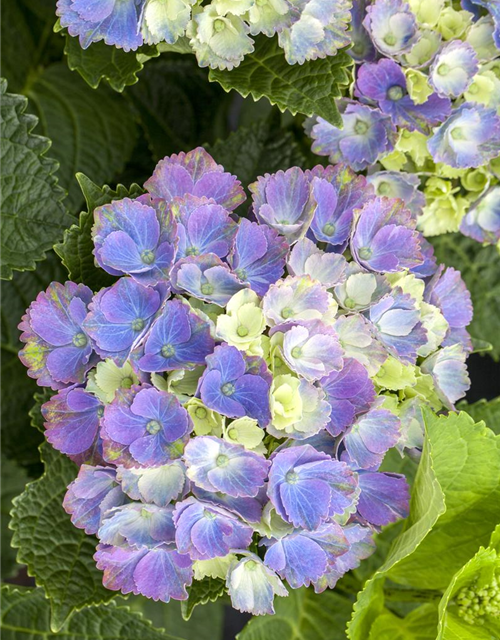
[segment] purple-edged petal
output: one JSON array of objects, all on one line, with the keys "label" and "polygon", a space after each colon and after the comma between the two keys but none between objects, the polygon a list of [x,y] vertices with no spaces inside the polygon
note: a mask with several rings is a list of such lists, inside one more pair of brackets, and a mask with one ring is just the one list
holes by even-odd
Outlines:
[{"label": "purple-edged petal", "polygon": [[467,371],[466,362],[467,354],[459,343],[439,350],[424,360],[421,365],[422,372],[431,375],[436,386],[436,390],[440,398],[447,407],[453,409],[456,402],[465,395],[466,391],[470,388],[470,380]]},{"label": "purple-edged petal", "polygon": [[400,436],[401,426],[399,418],[387,410],[374,408],[357,419],[357,420],[344,437],[343,442],[351,459],[359,468],[366,469],[375,467],[380,465],[386,452],[395,445]]},{"label": "purple-edged petal", "polygon": [[360,515],[368,522],[377,526],[383,526],[408,516],[409,510],[409,488],[405,477],[399,474],[372,472],[360,472],[359,477],[359,484],[361,491],[357,508]]}]

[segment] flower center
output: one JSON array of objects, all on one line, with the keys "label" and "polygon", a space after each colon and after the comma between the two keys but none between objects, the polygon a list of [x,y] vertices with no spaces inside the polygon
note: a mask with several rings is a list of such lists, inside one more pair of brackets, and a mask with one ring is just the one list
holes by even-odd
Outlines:
[{"label": "flower center", "polygon": [[141,259],[143,263],[149,265],[153,263],[155,259],[155,255],[153,251],[151,250],[146,250],[141,253]]},{"label": "flower center", "polygon": [[387,96],[390,100],[394,101],[398,101],[399,100],[403,97],[404,93],[403,88],[399,85],[393,85],[388,89]]},{"label": "flower center", "polygon": [[121,388],[129,389],[133,385],[133,381],[130,377],[126,377],[122,379],[121,384],[120,383]]},{"label": "flower center", "polygon": [[164,344],[161,349],[161,353],[164,358],[168,358],[173,356],[174,354],[175,356],[175,349],[173,345],[169,344]]},{"label": "flower center", "polygon": [[201,293],[205,295],[210,295],[212,294],[214,290],[212,285],[210,283],[206,283],[201,285]]},{"label": "flower center", "polygon": [[386,44],[390,46],[394,46],[396,44],[397,40],[394,34],[390,33],[387,33],[383,39],[383,40]]},{"label": "flower center", "polygon": [[293,316],[295,314],[294,313],[293,309],[289,307],[284,307],[281,313],[281,316],[285,319],[287,319]]},{"label": "flower center", "polygon": [[359,135],[363,135],[364,134],[368,131],[369,127],[369,125],[364,121],[359,119],[355,122],[354,129],[355,133]]},{"label": "flower center", "polygon": [[301,347],[297,346],[292,349],[291,354],[293,358],[300,358],[302,355],[302,351]]},{"label": "flower center", "polygon": [[146,430],[152,435],[156,435],[161,429],[161,424],[156,420],[152,420],[148,422],[146,426]]},{"label": "flower center", "polygon": [[328,237],[332,236],[335,232],[336,229],[335,224],[331,223],[326,223],[328,224],[325,224],[322,231],[323,231],[324,235],[328,236]]},{"label": "flower center", "polygon": [[195,416],[199,419],[205,419],[207,416],[207,410],[203,407],[197,407],[195,411]]},{"label": "flower center", "polygon": [[245,269],[240,268],[235,270],[235,273],[240,280],[245,281],[247,278],[247,274]]},{"label": "flower center", "polygon": [[141,318],[137,318],[132,322],[131,326],[133,330],[137,332],[142,330],[144,328],[145,324],[144,320]]},{"label": "flower center", "polygon": [[390,183],[389,183],[385,181],[379,183],[377,190],[380,195],[384,195],[387,196],[391,194],[391,187]]},{"label": "flower center", "polygon": [[186,251],[186,255],[191,256],[195,256],[199,255],[200,252],[199,249],[193,246],[190,246]]},{"label": "flower center", "polygon": [[240,325],[237,329],[237,335],[240,337],[244,337],[248,335],[249,331],[247,327],[243,325]]},{"label": "flower center", "polygon": [[227,396],[231,396],[235,392],[235,388],[233,384],[229,382],[224,384],[223,384],[221,388],[222,393]]},{"label": "flower center", "polygon": [[473,95],[477,94],[479,92],[479,88],[477,84],[476,83],[472,83],[468,90],[468,92],[472,94]]},{"label": "flower center", "polygon": [[216,19],[214,22],[214,29],[216,32],[220,32],[224,30],[225,29],[225,25],[224,21],[220,19]]},{"label": "flower center", "polygon": [[74,335],[72,341],[74,346],[80,348],[82,348],[87,345],[88,340],[86,335],[85,334],[80,332]]},{"label": "flower center", "polygon": [[355,301],[351,298],[349,297],[347,297],[344,302],[344,306],[350,309],[353,309],[356,305]]},{"label": "flower center", "polygon": [[297,483],[299,479],[299,475],[293,470],[292,470],[288,472],[287,473],[285,477],[287,483],[291,484],[295,484]]},{"label": "flower center", "polygon": [[448,65],[444,63],[443,63],[439,65],[437,69],[437,73],[442,76],[446,76],[450,71],[450,69]]},{"label": "flower center", "polygon": [[361,247],[358,252],[360,258],[364,260],[368,260],[372,255],[372,250],[368,247]]},{"label": "flower center", "polygon": [[97,410],[97,417],[100,418],[102,417],[104,413],[104,409],[103,407],[99,407]]},{"label": "flower center", "polygon": [[231,439],[236,440],[238,439],[238,432],[236,428],[231,428],[230,430],[229,428],[228,434]]},{"label": "flower center", "polygon": [[220,467],[224,467],[228,465],[229,460],[228,456],[224,455],[225,454],[221,454],[217,457],[216,462],[217,466]]},{"label": "flower center", "polygon": [[248,560],[245,564],[245,568],[250,571],[254,571],[257,567],[257,563],[256,562],[252,560]]},{"label": "flower center", "polygon": [[462,127],[456,127],[452,129],[450,133],[451,137],[455,140],[464,140],[465,138],[464,132]]},{"label": "flower center", "polygon": [[212,520],[216,518],[216,514],[206,509],[205,509],[203,513],[204,517],[208,519]]}]

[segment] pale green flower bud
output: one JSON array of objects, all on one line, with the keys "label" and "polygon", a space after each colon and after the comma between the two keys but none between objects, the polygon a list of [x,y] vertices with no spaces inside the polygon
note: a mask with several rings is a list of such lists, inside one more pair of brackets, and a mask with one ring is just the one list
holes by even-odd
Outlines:
[{"label": "pale green flower bud", "polygon": [[418,22],[422,25],[433,27],[438,21],[440,14],[444,7],[444,0],[409,0],[410,8],[416,16]]},{"label": "pale green flower bud", "polygon": [[256,420],[247,417],[243,417],[235,420],[223,428],[224,435],[224,439],[233,444],[239,444],[243,446],[248,450],[252,450],[258,453],[265,453],[266,449],[262,442],[265,436],[265,432],[258,424]]},{"label": "pale green flower bud", "polygon": [[195,434],[199,436],[204,435],[214,435],[220,438],[225,424],[225,418],[218,413],[207,408],[200,399],[192,397],[184,405],[184,407],[188,412],[193,422]]},{"label": "pale green flower bud", "polygon": [[422,104],[426,102],[429,97],[433,92],[433,89],[429,86],[428,77],[423,73],[414,69],[406,69],[405,72],[407,89],[410,96],[416,104]]},{"label": "pale green flower bud", "polygon": [[489,174],[484,168],[479,168],[468,171],[465,175],[461,177],[461,184],[467,191],[474,192],[474,198],[477,198],[478,192],[483,192],[489,185],[489,181],[490,179]]},{"label": "pale green flower bud", "polygon": [[395,358],[391,356],[383,363],[373,380],[379,387],[390,390],[395,391],[416,385],[416,375],[415,373],[416,367],[412,365],[405,365]]},{"label": "pale green flower bud", "polygon": [[441,12],[437,26],[438,31],[442,34],[445,40],[457,39],[462,37],[472,22],[473,14],[464,10],[456,10],[451,7],[447,7]]},{"label": "pale green flower bud", "polygon": [[417,227],[426,236],[433,236],[445,233],[454,232],[459,230],[460,223],[469,205],[467,199],[459,196],[447,195],[434,200],[428,205],[424,207],[423,214],[419,217]]},{"label": "pale green flower bud", "polygon": [[112,402],[118,389],[130,389],[132,385],[139,384],[139,380],[132,367],[128,361],[122,367],[118,367],[112,359],[107,359],[98,363],[95,372],[91,372],[86,389],[96,395],[105,404]]},{"label": "pale green flower bud", "polygon": [[416,42],[408,53],[404,54],[404,58],[410,67],[419,67],[428,64],[440,47],[441,41],[440,35],[434,31],[423,31],[419,40]]}]

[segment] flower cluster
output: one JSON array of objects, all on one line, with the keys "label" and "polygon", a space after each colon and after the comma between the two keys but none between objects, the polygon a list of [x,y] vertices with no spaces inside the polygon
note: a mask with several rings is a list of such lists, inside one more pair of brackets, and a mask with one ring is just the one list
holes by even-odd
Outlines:
[{"label": "flower cluster", "polygon": [[418,216],[418,227],[426,237],[459,230],[478,241],[494,244],[500,241],[500,195],[498,158],[500,154],[500,15],[496,2],[436,0],[353,0],[351,29],[352,47],[349,52],[355,62],[355,79],[349,96],[338,101],[343,123],[340,129],[318,117],[308,122],[306,128],[313,140],[312,149],[316,154],[329,156],[331,163],[344,162],[357,171],[368,169],[369,178],[379,195],[402,197]]},{"label": "flower cluster", "polygon": [[128,50],[137,50],[140,45],[166,43],[173,46],[183,36],[195,54],[200,66],[230,70],[239,65],[246,55],[254,51],[254,36],[261,34],[268,37],[276,36],[289,64],[302,64],[306,61],[335,55],[339,49],[348,45],[350,40],[346,32],[350,18],[351,0],[215,0],[202,4],[196,0],[108,0],[104,2],[89,2],[85,0],[57,0],[57,13],[62,27],[67,27],[71,36],[79,36],[81,47],[86,48],[93,42],[103,40],[107,44]]},{"label": "flower cluster", "polygon": [[431,247],[417,230],[412,202],[376,195],[375,185],[343,164],[304,172],[296,167],[258,178],[249,188],[253,197],[248,218],[238,218],[233,211],[246,199],[240,183],[200,148],[160,160],[141,197],[116,201],[96,208],[92,232],[95,262],[117,281],[94,294],[85,285],[53,283],[33,301],[22,321],[22,358],[30,376],[57,392],[42,407],[48,441],[81,465],[78,477],[69,487],[63,504],[75,525],[100,539],[95,558],[107,588],[163,600],[187,598],[191,582],[208,576],[224,581],[235,608],[255,614],[273,613],[273,597],[307,584],[321,593],[373,551],[372,534],[382,526],[408,515],[408,489],[404,476],[379,470],[388,449],[419,451],[423,438],[420,407],[426,403],[436,409],[451,407],[469,388],[465,361],[472,347],[466,328],[472,317],[471,299],[457,270],[436,265]]}]

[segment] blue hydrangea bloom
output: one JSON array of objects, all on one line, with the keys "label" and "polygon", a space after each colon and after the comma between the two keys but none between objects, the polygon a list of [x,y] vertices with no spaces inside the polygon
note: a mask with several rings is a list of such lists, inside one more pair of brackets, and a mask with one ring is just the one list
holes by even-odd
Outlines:
[{"label": "blue hydrangea bloom", "polygon": [[248,359],[235,347],[224,344],[215,348],[214,353],[206,358],[207,368],[200,379],[198,389],[201,399],[206,406],[224,415],[235,418],[246,416],[256,419],[262,427],[266,426],[270,420],[269,398],[270,376],[264,362],[257,357],[257,370],[253,359]]},{"label": "blue hydrangea bloom", "polygon": [[263,456],[248,450],[239,445],[229,443],[217,437],[205,436],[199,436],[190,440],[184,451],[184,460],[186,464],[188,477],[195,485],[207,491],[221,492],[233,497],[255,497],[263,485],[268,473],[269,461]]},{"label": "blue hydrangea bloom", "polygon": [[409,487],[404,475],[392,473],[360,470],[358,474],[358,480],[361,492],[357,506],[358,512],[365,521],[376,526],[383,526],[409,516]]},{"label": "blue hydrangea bloom", "polygon": [[116,470],[110,467],[84,465],[80,467],[77,478],[69,485],[63,503],[64,508],[71,517],[71,521],[76,528],[84,529],[87,534],[91,535],[97,533],[104,514],[109,510],[124,504],[128,499],[117,480]]},{"label": "blue hydrangea bloom", "polygon": [[159,292],[149,287],[147,288],[137,283],[132,278],[122,278],[111,287],[103,289],[96,294],[89,306],[90,311],[86,318],[83,326],[92,339],[97,353],[104,358],[112,358],[120,367],[124,364],[131,352],[145,336],[155,315],[159,310],[161,302],[161,297]]},{"label": "blue hydrangea bloom", "polygon": [[473,48],[469,43],[458,40],[453,40],[445,45],[435,58],[429,72],[429,80],[431,84],[436,90],[439,95],[457,98],[467,90],[479,68],[477,56]]},{"label": "blue hydrangea bloom", "polygon": [[352,45],[348,53],[356,62],[367,61],[373,61],[376,57],[377,53],[370,37],[367,31],[363,25],[363,21],[366,14],[366,9],[371,0],[353,0],[351,11],[351,37]]},{"label": "blue hydrangea bloom", "polygon": [[126,51],[135,50],[144,42],[138,28],[140,13],[144,0],[87,0],[58,0],[56,12],[60,19],[61,27],[67,27],[70,35],[79,37],[81,47],[86,49],[94,42],[104,40],[107,45],[113,45]]},{"label": "blue hydrangea bloom", "polygon": [[263,300],[263,308],[266,319],[270,325],[276,325],[285,322],[320,319],[327,313],[332,302],[331,294],[318,282],[307,276],[295,277],[290,276],[270,287]]},{"label": "blue hydrangea bloom", "polygon": [[302,445],[280,451],[274,455],[269,475],[268,494],[278,514],[287,522],[291,522],[294,526],[312,531],[335,514],[342,515],[354,506],[357,495],[357,479],[345,463],[340,462],[323,453],[317,451],[310,445]]},{"label": "blue hydrangea bloom", "polygon": [[185,467],[181,460],[174,460],[166,464],[149,468],[133,468],[117,467],[117,478],[124,493],[132,499],[161,507],[164,507],[187,491],[189,483],[186,476]]},{"label": "blue hydrangea bloom", "polygon": [[437,262],[433,246],[431,243],[422,236],[419,237],[420,249],[423,259],[422,264],[412,267],[409,271],[418,277],[425,278],[434,274],[437,269]]},{"label": "blue hydrangea bloom", "polygon": [[258,523],[262,517],[263,503],[267,501],[267,497],[265,493],[265,489],[261,489],[256,497],[234,497],[219,491],[215,492],[211,491],[207,491],[192,484],[191,489],[194,496],[203,502],[208,502],[224,508],[234,513],[247,522],[252,523]]},{"label": "blue hydrangea bloom", "polygon": [[311,136],[313,140],[312,151],[318,155],[329,156],[330,162],[334,164],[344,162],[356,171],[360,171],[377,161],[380,156],[393,150],[396,139],[396,130],[389,116],[376,109],[361,104],[344,100],[339,102],[343,126],[340,129],[318,116],[317,123],[311,128]]},{"label": "blue hydrangea bloom", "polygon": [[198,365],[205,365],[205,357],[213,352],[215,343],[210,331],[210,325],[190,309],[188,305],[178,300],[166,301],[160,316],[153,324],[144,344],[144,355],[138,359],[138,365],[142,371],[151,372],[159,372],[180,369],[193,369]]},{"label": "blue hydrangea bloom", "polygon": [[407,52],[418,39],[419,35],[416,18],[406,0],[377,0],[366,9],[367,15],[362,23],[370,35],[375,46],[382,54],[391,57]]},{"label": "blue hydrangea bloom", "polygon": [[177,548],[180,553],[188,553],[192,559],[202,560],[225,556],[233,549],[244,549],[248,547],[252,537],[253,529],[242,521],[233,513],[221,507],[190,497],[177,504],[174,511],[175,537]]},{"label": "blue hydrangea bloom", "polygon": [[345,272],[348,264],[345,258],[341,254],[323,251],[312,241],[308,238],[303,238],[295,244],[287,262],[288,271],[291,275],[299,277],[305,275],[329,288],[337,285],[345,279]]},{"label": "blue hydrangea bloom", "polygon": [[398,198],[404,201],[407,209],[411,211],[413,217],[415,218],[422,213],[422,210],[426,203],[425,195],[417,188],[421,185],[419,175],[407,173],[402,171],[380,171],[367,176],[368,182],[374,187],[376,195],[394,198]]},{"label": "blue hydrangea bloom", "polygon": [[122,389],[118,391],[113,402],[105,407],[103,422],[102,436],[104,443],[104,455],[111,462],[116,462],[107,452],[107,447],[116,443],[125,447],[130,457],[129,466],[147,465],[151,466],[165,464],[172,457],[168,445],[180,439],[192,430],[191,418],[174,395],[154,388],[136,386],[129,389]]},{"label": "blue hydrangea bloom", "polygon": [[473,204],[462,220],[460,227],[460,231],[464,234],[482,243],[496,244],[500,239],[500,187],[496,186],[488,191],[485,195]]},{"label": "blue hydrangea bloom", "polygon": [[421,365],[421,372],[432,375],[436,390],[442,402],[449,408],[453,410],[456,402],[465,395],[466,391],[470,388],[470,381],[465,363],[467,354],[459,343],[440,349],[425,359]]},{"label": "blue hydrangea bloom", "polygon": [[361,469],[371,469],[380,465],[386,452],[396,444],[400,437],[401,425],[400,419],[388,410],[375,407],[359,417],[353,425],[346,433],[343,439],[343,443],[351,460]]},{"label": "blue hydrangea bloom", "polygon": [[45,292],[39,293],[35,301],[31,304],[18,327],[22,332],[20,339],[25,345],[18,355],[28,370],[28,375],[36,379],[38,385],[50,387],[55,390],[63,388],[73,383],[82,383],[88,370],[97,363],[92,356],[92,347],[83,323],[87,314],[87,308],[92,298],[92,293],[88,287],[70,282],[63,284],[52,282]]},{"label": "blue hydrangea bloom", "polygon": [[98,531],[97,535],[101,543],[116,546],[128,545],[134,547],[146,546],[151,547],[163,543],[170,543],[174,541],[175,533],[172,516],[173,506],[161,507],[134,502],[110,510],[105,514]]},{"label": "blue hydrangea bloom", "polygon": [[441,123],[451,114],[451,101],[447,98],[440,97],[435,93],[431,94],[424,104],[416,104],[408,94],[406,86],[406,79],[402,69],[397,63],[389,59],[382,59],[375,63],[365,63],[359,68],[356,86],[361,97],[375,101],[383,113],[390,115],[395,125],[401,126],[411,130],[416,130],[426,133],[430,127]]},{"label": "blue hydrangea bloom", "polygon": [[258,295],[263,296],[267,291],[270,285],[276,282],[283,274],[286,256],[289,249],[287,241],[275,230],[265,225],[260,225],[243,218],[239,223],[232,250],[228,258],[229,264],[236,275],[242,282],[247,283]]},{"label": "blue hydrangea bloom", "polygon": [[494,109],[490,109],[478,104],[465,103],[453,111],[452,115],[439,127],[428,141],[428,148],[434,160],[451,166],[455,168],[471,168],[481,166],[500,154],[500,118]]},{"label": "blue hydrangea bloom", "polygon": [[176,252],[177,225],[164,205],[155,207],[148,196],[135,200],[127,198],[95,208],[92,236],[95,245],[94,254],[98,263],[104,270],[113,275],[130,275],[141,284],[154,285],[162,280],[166,280]]}]

